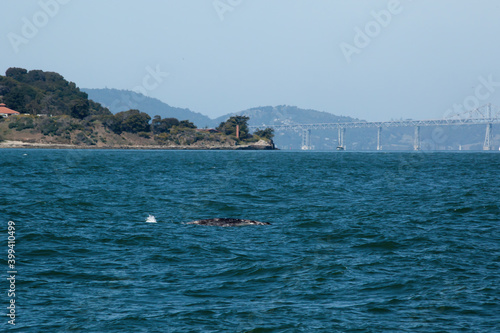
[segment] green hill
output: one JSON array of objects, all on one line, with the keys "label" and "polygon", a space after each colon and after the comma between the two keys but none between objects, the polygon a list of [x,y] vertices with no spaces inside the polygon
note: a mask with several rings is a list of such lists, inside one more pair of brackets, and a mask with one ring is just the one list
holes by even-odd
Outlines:
[{"label": "green hill", "polygon": [[[121,111],[114,114],[108,109],[88,98],[87,93],[80,90],[75,83],[66,81],[60,74],[38,70],[27,71],[21,68],[9,68],[4,76],[0,76],[0,102],[5,103],[7,107],[22,113],[5,118],[0,117],[0,141],[17,142],[13,145],[56,145],[60,147],[76,147],[123,148],[194,149],[272,149],[272,130],[260,131],[255,135],[248,133],[246,117],[231,117],[217,130],[200,130],[189,120],[179,120],[173,117],[166,118],[156,115],[152,118],[148,113],[135,109],[126,107]],[[149,102],[154,103],[156,100],[150,98]],[[6,146],[13,146],[10,142]],[[189,112],[182,115],[190,115]]]},{"label": "green hill", "polygon": [[94,101],[88,99],[87,93],[83,92],[72,82],[68,82],[64,77],[57,73],[53,72],[45,72],[41,70],[33,70],[29,71],[21,68],[9,68],[6,72],[6,76],[0,76],[0,99],[10,108],[24,114],[39,115],[38,114],[56,116],[67,115],[78,119],[82,119],[91,115],[111,115],[110,111]]}]

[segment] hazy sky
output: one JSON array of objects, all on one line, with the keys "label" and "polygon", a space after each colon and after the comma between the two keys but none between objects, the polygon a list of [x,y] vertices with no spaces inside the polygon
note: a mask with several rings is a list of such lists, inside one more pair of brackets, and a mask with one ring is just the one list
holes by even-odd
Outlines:
[{"label": "hazy sky", "polygon": [[370,120],[389,120],[393,118],[435,119],[449,114],[454,105],[457,110],[491,102],[500,106],[500,0],[206,0],[29,0],[9,1],[1,0],[0,5],[0,48],[0,71],[15,67],[58,72],[82,88],[114,88],[140,91],[174,106],[189,108],[213,117],[257,106],[286,104]]}]

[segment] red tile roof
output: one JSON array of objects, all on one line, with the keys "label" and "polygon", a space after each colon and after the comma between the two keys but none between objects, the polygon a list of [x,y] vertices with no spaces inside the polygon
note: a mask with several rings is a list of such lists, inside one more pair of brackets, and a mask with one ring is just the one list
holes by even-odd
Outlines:
[{"label": "red tile roof", "polygon": [[7,106],[3,103],[0,103],[0,114],[6,114],[11,115],[20,114],[19,112],[12,110],[6,107]]}]

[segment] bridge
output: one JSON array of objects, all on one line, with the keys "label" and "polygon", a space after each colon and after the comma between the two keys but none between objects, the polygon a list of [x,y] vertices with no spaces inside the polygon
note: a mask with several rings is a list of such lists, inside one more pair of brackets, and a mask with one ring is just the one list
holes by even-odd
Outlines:
[{"label": "bridge", "polygon": [[349,122],[329,123],[307,124],[273,125],[249,126],[250,129],[254,129],[266,127],[272,128],[276,131],[290,131],[302,132],[302,150],[312,150],[311,139],[311,130],[318,130],[337,129],[338,133],[338,150],[345,150],[345,145],[344,140],[346,129],[359,128],[377,128],[377,150],[382,150],[381,134],[383,128],[398,127],[414,127],[414,150],[421,150],[421,145],[420,128],[424,126],[448,126],[471,125],[486,125],[486,132],[483,150],[493,150],[492,141],[492,124],[496,124],[500,123],[500,108],[491,104],[487,104],[478,108],[459,114],[452,114],[443,119],[427,120],[406,120],[375,122]]}]

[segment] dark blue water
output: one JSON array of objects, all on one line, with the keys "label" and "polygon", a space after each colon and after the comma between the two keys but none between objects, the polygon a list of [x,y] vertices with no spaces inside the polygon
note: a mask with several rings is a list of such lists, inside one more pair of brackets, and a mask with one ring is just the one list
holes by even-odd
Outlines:
[{"label": "dark blue water", "polygon": [[[0,150],[0,221],[5,236],[0,237],[2,289],[7,290],[7,222],[16,222],[16,326],[8,325],[8,316],[2,316],[0,329],[22,332],[453,332],[500,332],[500,153],[352,153],[134,151]],[[214,217],[232,217],[267,221],[273,225],[227,228],[186,225],[188,221]],[[1,307],[6,314],[9,297],[3,292]],[[159,223],[145,223],[148,213],[154,215]]]}]

